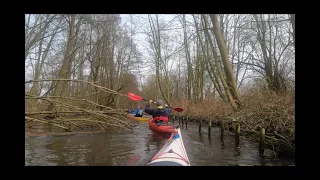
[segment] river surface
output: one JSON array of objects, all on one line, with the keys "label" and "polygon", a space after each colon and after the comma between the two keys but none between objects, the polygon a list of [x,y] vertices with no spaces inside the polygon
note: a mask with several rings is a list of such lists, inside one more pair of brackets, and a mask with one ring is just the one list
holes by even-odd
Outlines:
[{"label": "river surface", "polygon": [[[108,132],[81,134],[66,135],[60,136],[53,135],[30,137],[32,136],[25,136],[25,165],[28,166],[143,166],[151,159],[164,144],[168,138],[149,130],[147,122],[139,122],[132,131],[122,130],[116,130]],[[235,149],[235,141],[234,136],[225,132],[224,141],[224,145],[221,145],[220,136],[220,130],[216,128],[211,128],[211,138],[208,138],[207,128],[203,127],[201,135],[198,132],[198,126],[194,124],[188,124],[188,129],[182,129],[181,131],[187,153],[192,166],[295,166],[295,159],[284,159],[274,158],[272,150],[266,150],[263,157],[259,156],[258,151],[258,143],[253,142],[243,137],[240,137],[240,147]]]}]

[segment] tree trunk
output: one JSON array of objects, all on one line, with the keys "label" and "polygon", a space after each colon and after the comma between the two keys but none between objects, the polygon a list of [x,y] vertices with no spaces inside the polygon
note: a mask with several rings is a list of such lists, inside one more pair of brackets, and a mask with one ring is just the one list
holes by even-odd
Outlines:
[{"label": "tree trunk", "polygon": [[[207,49],[207,53],[205,53],[205,49],[201,38],[198,26],[198,24],[194,16],[193,14],[193,16],[195,23],[196,31],[198,35],[199,39],[200,46],[202,50],[203,54],[203,56],[205,59],[206,68],[209,75],[214,85],[214,87],[217,87],[218,92],[220,96],[223,100],[224,101],[226,101],[225,96],[220,89],[222,89],[221,88],[218,81],[217,76],[216,78],[214,70],[210,62],[209,54],[208,51],[208,47]],[[209,65],[209,63],[211,68],[210,70]],[[207,43],[206,44],[207,46]],[[203,62],[202,63],[203,65]]]},{"label": "tree trunk", "polygon": [[186,73],[188,74],[187,79],[187,90],[188,100],[192,99],[191,98],[192,81],[193,77],[192,67],[190,55],[187,39],[186,25],[185,14],[183,14],[183,24],[184,38],[185,54],[186,54],[187,68],[188,72]]},{"label": "tree trunk", "polygon": [[226,94],[227,97],[231,105],[234,110],[238,109],[238,107],[235,102],[230,91],[230,89],[222,72],[220,64],[218,60],[217,52],[216,51],[213,45],[213,42],[211,38],[210,37],[209,33],[207,29],[207,21],[204,15],[202,15],[204,20],[205,30],[205,34],[209,43],[211,47],[212,53],[214,57],[212,58],[215,60],[215,64],[218,72],[220,76],[220,79],[224,87]]},{"label": "tree trunk", "polygon": [[[160,71],[160,63],[164,61],[162,61],[161,50],[161,46],[160,29],[158,20],[158,16],[156,14],[156,18],[157,30],[150,15],[149,16],[149,20],[152,31],[154,48],[156,53],[156,76],[160,92],[162,96],[167,104],[167,105],[171,106],[169,101],[164,92],[161,85],[160,76],[161,76]],[[155,33],[156,31],[156,35]]]},{"label": "tree trunk", "polygon": [[216,14],[210,14],[210,17],[213,24],[213,28],[214,32],[217,42],[222,60],[224,67],[225,72],[228,83],[227,84],[229,88],[230,86],[231,93],[239,106],[241,105],[240,96],[237,87],[234,75],[233,70],[231,66],[228,54],[228,51],[224,40],[218,23]]},{"label": "tree trunk", "polygon": [[[61,18],[57,26],[53,32],[47,45],[41,57],[42,45],[44,38],[45,32],[43,35],[39,43],[39,47],[38,60],[36,66],[35,74],[34,79],[37,82],[33,82],[33,85],[30,91],[30,95],[31,94],[38,96],[39,96],[42,90],[42,85],[39,89],[39,84],[38,80],[40,79],[40,75],[41,75],[44,62],[47,56],[52,44],[54,38],[56,34],[56,33],[60,27],[60,25],[62,21],[62,19]],[[40,60],[40,56],[41,58],[41,63]]]},{"label": "tree trunk", "polygon": [[[41,59],[42,47],[43,41],[43,37],[40,39],[42,39],[39,43],[38,57],[37,62],[35,68],[35,73],[34,80],[39,80],[40,74],[41,74],[40,67],[41,65],[42,67],[43,61],[40,63]],[[33,82],[32,89],[31,87],[30,93],[31,95],[35,95],[35,96],[39,94],[39,90],[38,85],[39,87],[39,82]],[[43,35],[44,37],[44,34]]]},{"label": "tree trunk", "polygon": [[295,14],[290,14],[290,20],[292,25],[293,31],[292,36],[293,34],[293,41],[295,46]]},{"label": "tree trunk", "polygon": [[[265,23],[262,17],[262,15],[260,15],[260,20],[259,20],[257,15],[255,14],[253,14],[254,19],[255,18],[257,26],[257,37],[259,44],[260,44],[263,56],[264,64],[264,69],[265,75],[269,90],[276,90],[275,86],[274,85],[273,67],[271,51],[271,46],[268,51],[268,49],[266,41],[266,28]],[[270,46],[271,44],[271,34],[270,36]]]},{"label": "tree trunk", "polygon": [[[62,79],[66,79],[70,76],[70,72],[69,72],[72,61],[72,53],[74,52],[75,28],[75,15],[70,15],[71,17],[71,22],[69,28],[69,32],[67,44],[67,48],[64,57],[63,64],[60,71],[58,78]],[[67,82],[59,81],[57,81],[57,83],[53,96],[61,96],[64,91],[67,84]]]}]

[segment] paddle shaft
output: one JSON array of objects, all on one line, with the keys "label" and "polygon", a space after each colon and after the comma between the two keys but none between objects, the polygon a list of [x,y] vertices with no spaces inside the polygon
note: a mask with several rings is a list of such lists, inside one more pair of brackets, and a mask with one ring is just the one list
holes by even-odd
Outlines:
[{"label": "paddle shaft", "polygon": [[[135,94],[129,92],[128,95],[128,97],[132,100],[137,101],[141,101],[141,100],[145,101],[150,102],[150,101],[139,96]],[[168,107],[176,111],[181,112],[184,110],[181,108],[174,108],[170,106]],[[158,102],[152,102],[156,104]]]}]

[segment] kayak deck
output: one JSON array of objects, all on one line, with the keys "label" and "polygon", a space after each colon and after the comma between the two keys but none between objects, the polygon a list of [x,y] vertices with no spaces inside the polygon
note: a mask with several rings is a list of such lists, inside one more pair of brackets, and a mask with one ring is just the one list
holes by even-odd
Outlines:
[{"label": "kayak deck", "polygon": [[171,137],[168,140],[165,144],[153,158],[145,165],[148,166],[190,166],[190,164],[183,142],[180,129],[178,128],[176,133],[172,133]]},{"label": "kayak deck", "polygon": [[182,166],[184,165],[175,162],[167,161],[158,161],[160,162],[155,162],[147,164],[145,165],[148,166]]}]

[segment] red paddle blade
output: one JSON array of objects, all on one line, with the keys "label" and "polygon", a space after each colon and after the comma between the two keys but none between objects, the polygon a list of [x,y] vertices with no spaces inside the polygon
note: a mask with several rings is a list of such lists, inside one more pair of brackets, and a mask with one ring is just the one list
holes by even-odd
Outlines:
[{"label": "red paddle blade", "polygon": [[143,99],[139,96],[135,94],[129,92],[128,95],[128,96],[131,100],[138,101],[142,100]]},{"label": "red paddle blade", "polygon": [[178,112],[182,112],[184,110],[181,108],[174,108],[172,109]]}]

